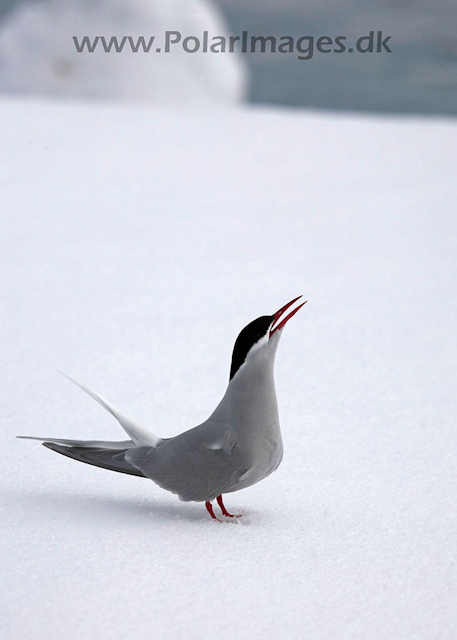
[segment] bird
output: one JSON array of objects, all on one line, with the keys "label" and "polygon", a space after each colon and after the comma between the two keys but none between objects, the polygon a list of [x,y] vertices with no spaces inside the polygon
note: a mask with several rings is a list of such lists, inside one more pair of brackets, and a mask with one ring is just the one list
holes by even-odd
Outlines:
[{"label": "bird", "polygon": [[241,516],[229,513],[224,504],[222,496],[251,486],[267,477],[278,468],[284,456],[274,378],[274,364],[277,347],[285,325],[307,301],[303,302],[284,315],[302,296],[300,295],[271,315],[258,317],[242,329],[235,342],[232,354],[229,381],[225,394],[209,418],[197,426],[170,438],[161,438],[146,427],[120,410],[86,384],[63,374],[114,416],[130,439],[122,441],[88,441],[28,436],[17,437],[41,441],[44,446],[56,452],[85,463],[126,474],[149,478],[162,488],[177,495],[181,501],[204,502],[211,519],[220,520],[214,512],[212,501],[217,501],[223,516],[234,519]]}]

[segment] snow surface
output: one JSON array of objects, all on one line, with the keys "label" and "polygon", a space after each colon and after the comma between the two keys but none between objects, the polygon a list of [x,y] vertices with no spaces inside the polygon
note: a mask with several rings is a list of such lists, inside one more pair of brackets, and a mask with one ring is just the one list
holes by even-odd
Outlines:
[{"label": "snow surface", "polygon": [[[2,100],[1,164],[2,430],[3,435],[1,544],[2,570],[0,636],[9,639],[175,638],[452,639],[457,635],[456,423],[456,265],[457,127],[455,121],[368,118],[268,110],[191,111]],[[74,438],[122,439],[124,435],[113,418],[56,372],[55,368],[78,375],[162,436],[171,436],[206,419],[226,389],[233,341],[241,328],[256,316],[271,313],[301,292],[310,300],[286,327],[277,355],[276,377],[285,449],[284,461],[277,472],[251,489],[226,496],[227,509],[245,513],[238,523],[212,522],[202,504],[185,504],[148,481],[83,465],[13,436],[20,434]]]},{"label": "snow surface", "polygon": [[[186,36],[202,37],[202,31],[207,30],[214,35],[227,35],[227,30],[219,11],[208,0],[131,0],[127,3],[123,0],[47,0],[30,4],[21,4],[0,27],[0,91],[21,94],[113,99],[131,102],[150,102],[157,104],[235,103],[243,99],[246,89],[246,75],[239,56],[235,54],[210,55],[199,52],[192,54],[185,53],[180,45],[172,46],[169,53],[163,53],[164,31],[180,31],[183,41]],[[149,53],[133,53],[127,46],[119,53],[105,53],[100,45],[93,53],[76,51],[72,36],[77,36],[79,43],[86,35],[92,41],[97,36],[103,36],[109,41],[111,37],[143,37],[148,43],[151,36],[155,36],[154,45]],[[162,53],[156,53],[156,44],[162,49]]]}]

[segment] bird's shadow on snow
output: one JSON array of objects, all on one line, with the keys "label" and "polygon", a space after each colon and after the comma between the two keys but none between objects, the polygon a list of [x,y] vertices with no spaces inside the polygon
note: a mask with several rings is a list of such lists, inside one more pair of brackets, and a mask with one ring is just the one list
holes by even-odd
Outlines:
[{"label": "bird's shadow on snow", "polygon": [[[18,492],[14,495],[8,494],[9,501],[15,508],[27,513],[27,516],[36,520],[41,516],[51,520],[82,523],[87,522],[113,526],[118,523],[125,527],[127,514],[129,525],[136,524],[142,526],[150,520],[163,523],[172,521],[214,523],[207,512],[203,503],[188,504],[177,501],[168,503],[148,499],[140,500],[133,498],[92,494],[88,495],[61,493],[48,491],[43,493],[35,492]],[[222,519],[227,522],[249,524],[251,518],[245,517],[238,519]]]}]

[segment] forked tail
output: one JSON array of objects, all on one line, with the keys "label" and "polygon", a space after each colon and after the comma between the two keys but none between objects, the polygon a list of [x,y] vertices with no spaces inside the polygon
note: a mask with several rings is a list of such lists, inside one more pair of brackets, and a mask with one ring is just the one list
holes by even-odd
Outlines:
[{"label": "forked tail", "polygon": [[109,412],[113,415],[131,439],[123,441],[75,440],[56,438],[47,438],[31,436],[18,436],[18,438],[32,439],[41,441],[44,446],[66,456],[88,464],[123,473],[144,477],[143,473],[127,462],[124,458],[126,452],[131,449],[142,446],[156,447],[161,441],[159,437],[150,432],[147,428],[121,411],[110,402],[104,398],[83,382],[74,380],[66,374],[62,374],[88,394]]},{"label": "forked tail", "polygon": [[114,416],[119,423],[132,440],[138,446],[156,446],[161,442],[161,438],[152,433],[149,429],[124,413],[82,381],[78,381],[59,371],[63,375],[95,400],[110,413]]}]

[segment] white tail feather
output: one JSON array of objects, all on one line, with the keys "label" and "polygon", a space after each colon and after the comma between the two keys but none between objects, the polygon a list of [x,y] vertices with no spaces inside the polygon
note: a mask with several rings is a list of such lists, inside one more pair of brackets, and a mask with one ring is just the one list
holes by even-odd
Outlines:
[{"label": "white tail feather", "polygon": [[106,399],[101,396],[90,387],[82,381],[78,381],[72,378],[63,372],[58,372],[71,381],[95,400],[110,413],[112,414],[137,446],[157,446],[161,440],[160,438],[151,432],[145,427],[132,418],[126,415]]},{"label": "white tail feather", "polygon": [[88,448],[100,448],[114,450],[128,449],[136,447],[135,443],[131,440],[119,441],[99,441],[93,440],[89,441],[85,440],[78,440],[54,438],[50,438],[30,436],[15,436],[20,439],[28,439],[68,446]]}]

